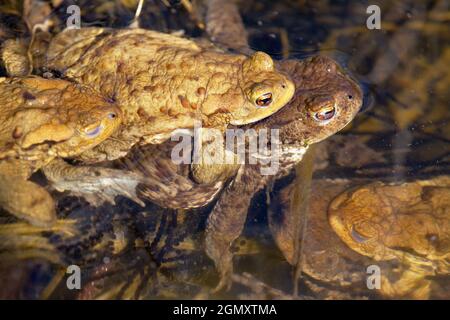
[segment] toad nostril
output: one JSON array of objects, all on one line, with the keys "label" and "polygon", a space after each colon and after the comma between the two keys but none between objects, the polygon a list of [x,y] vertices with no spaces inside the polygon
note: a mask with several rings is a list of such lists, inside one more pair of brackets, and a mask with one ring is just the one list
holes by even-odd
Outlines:
[{"label": "toad nostril", "polygon": [[348,95],[348,99],[352,100],[353,98],[353,96],[352,95]]},{"label": "toad nostril", "polygon": [[282,88],[285,89],[286,87],[286,85],[284,84],[282,84]]}]

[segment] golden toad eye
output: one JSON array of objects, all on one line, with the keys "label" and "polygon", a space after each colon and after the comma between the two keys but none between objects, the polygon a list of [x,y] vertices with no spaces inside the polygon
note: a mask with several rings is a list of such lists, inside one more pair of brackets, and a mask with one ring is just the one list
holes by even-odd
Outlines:
[{"label": "golden toad eye", "polygon": [[261,107],[265,107],[270,105],[272,101],[272,95],[271,93],[267,93],[262,95],[256,99],[256,105]]},{"label": "golden toad eye", "polygon": [[314,114],[314,116],[315,120],[320,121],[325,121],[329,120],[335,116],[336,112],[334,105],[333,107],[331,107],[325,108]]},{"label": "golden toad eye", "polygon": [[117,118],[117,114],[113,112],[112,112],[108,114],[108,117],[109,119],[113,119]]}]

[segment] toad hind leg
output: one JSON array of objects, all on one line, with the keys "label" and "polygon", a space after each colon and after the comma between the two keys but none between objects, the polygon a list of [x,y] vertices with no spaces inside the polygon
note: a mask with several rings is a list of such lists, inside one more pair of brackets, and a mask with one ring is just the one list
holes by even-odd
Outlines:
[{"label": "toad hind leg", "polygon": [[208,218],[206,230],[205,247],[207,255],[213,260],[220,275],[220,281],[214,291],[218,291],[222,289],[229,289],[231,285],[231,278],[233,271],[233,254],[231,250],[231,246],[235,239],[239,237],[244,227],[249,206],[254,193],[264,186],[265,181],[250,179],[257,173],[258,167],[247,165],[240,168],[234,181],[227,187]]},{"label": "toad hind leg", "polygon": [[55,204],[50,194],[45,189],[34,183],[29,181],[20,179],[14,176],[0,175],[0,206],[16,217],[23,219],[36,226],[46,227],[52,225],[56,220]]}]

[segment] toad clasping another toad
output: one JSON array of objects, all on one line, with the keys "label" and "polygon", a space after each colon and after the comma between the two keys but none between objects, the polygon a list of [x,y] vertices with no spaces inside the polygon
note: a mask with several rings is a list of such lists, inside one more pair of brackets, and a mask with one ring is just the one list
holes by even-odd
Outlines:
[{"label": "toad clasping another toad", "polygon": [[122,141],[121,145],[102,145],[97,154],[92,153],[84,158],[96,161],[104,157],[110,160],[125,155],[134,143],[160,143],[168,139],[175,129],[191,129],[198,121],[205,127],[225,129],[228,124],[241,125],[258,121],[276,112],[289,102],[295,91],[294,84],[286,74],[276,69],[273,60],[264,52],[257,52],[250,56],[226,53],[211,47],[206,48],[191,40],[150,30],[138,29],[121,29],[85,28],[77,30],[67,30],[55,36],[48,49],[46,67],[50,70],[55,70],[76,82],[91,86],[105,96],[117,102],[121,107],[124,114],[124,124],[118,134],[118,138]]}]

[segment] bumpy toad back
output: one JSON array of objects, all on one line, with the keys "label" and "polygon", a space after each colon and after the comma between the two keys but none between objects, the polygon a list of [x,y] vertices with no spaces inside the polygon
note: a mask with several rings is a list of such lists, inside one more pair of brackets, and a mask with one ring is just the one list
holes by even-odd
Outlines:
[{"label": "bumpy toad back", "polygon": [[180,128],[192,127],[195,120],[202,121],[205,126],[220,127],[229,123],[239,125],[254,122],[266,117],[283,107],[291,98],[294,92],[294,86],[289,77],[275,69],[273,61],[266,53],[258,52],[249,57],[243,55],[227,54],[210,48],[206,49],[187,39],[153,31],[140,29],[118,30],[95,28],[88,28],[77,30],[68,30],[56,36],[50,46],[48,54],[48,67],[62,72],[65,76],[73,79],[77,82],[91,85],[109,97],[118,101],[123,108],[126,123],[130,125],[148,124],[148,134],[158,134]]}]

